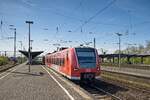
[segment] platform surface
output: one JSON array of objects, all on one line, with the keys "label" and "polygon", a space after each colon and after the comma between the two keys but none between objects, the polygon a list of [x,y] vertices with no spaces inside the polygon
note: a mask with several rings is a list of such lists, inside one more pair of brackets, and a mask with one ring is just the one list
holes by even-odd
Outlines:
[{"label": "platform surface", "polygon": [[[11,69],[6,71],[7,72],[0,73],[0,100],[70,100],[70,98],[60,86],[54,80],[44,69],[41,65],[35,65],[31,66],[31,71],[29,74],[28,69],[28,65],[23,64],[18,66],[17,66]],[[75,96],[76,99],[81,99],[81,97]],[[73,95],[74,92],[73,91],[71,95]]]},{"label": "platform surface", "polygon": [[148,70],[139,69],[131,68],[125,68],[119,67],[121,68],[117,67],[103,66],[101,66],[101,69],[105,71],[115,72],[120,73],[127,74],[131,75],[144,77],[149,78],[150,78],[150,69]]}]

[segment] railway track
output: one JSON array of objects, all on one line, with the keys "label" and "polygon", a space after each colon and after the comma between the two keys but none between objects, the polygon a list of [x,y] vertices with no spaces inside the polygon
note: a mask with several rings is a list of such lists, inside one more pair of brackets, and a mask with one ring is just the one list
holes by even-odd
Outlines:
[{"label": "railway track", "polygon": [[[82,81],[75,81],[67,79],[68,82],[69,80],[72,84],[76,84],[74,85],[80,88],[79,89],[81,88],[81,91],[83,91],[93,98],[95,100],[150,100],[150,95],[149,91],[145,90],[141,90],[140,88],[128,87],[128,84],[124,85],[121,84],[123,83],[116,83],[109,80],[106,80],[102,78],[100,78],[96,79],[92,84],[91,82],[89,83],[85,81],[81,82]],[[60,74],[56,72],[56,73],[60,75]]]},{"label": "railway track", "polygon": [[141,92],[150,94],[150,90],[144,89],[139,87],[131,86],[127,84],[122,83],[122,84],[114,81],[103,79],[100,80],[108,83],[113,84],[120,86],[125,87],[129,89],[133,89],[138,91],[142,91]]},{"label": "railway track", "polygon": [[[115,85],[108,86],[109,85],[108,84],[104,86],[105,89],[99,87],[98,85],[93,83],[91,84],[90,84],[85,81],[80,82],[82,81],[75,81],[71,80],[67,79],[69,80],[65,79],[68,81],[73,82],[71,83],[75,84],[80,87],[86,91],[90,94],[91,94],[92,98],[94,98],[94,100],[102,100],[100,99],[109,100],[123,100],[117,96],[113,94],[115,92],[112,93],[108,91],[110,90],[106,91],[105,88],[106,89],[107,86],[110,87],[114,87],[115,90],[115,88],[122,91],[123,89],[118,86],[116,87]],[[60,74],[54,70],[52,71],[56,72],[59,76]]]},{"label": "railway track", "polygon": [[97,85],[93,83],[91,84],[90,84],[86,82],[82,82],[81,84],[80,82],[80,86],[87,91],[93,96],[94,100],[104,99],[107,100],[123,100],[121,98],[115,95],[110,92],[105,90],[106,89],[101,88]]},{"label": "railway track", "polygon": [[[120,88],[121,91],[118,91],[115,95],[119,96],[119,98],[120,96],[122,100],[123,99],[134,100],[132,99],[137,100],[150,100],[150,91],[148,90],[143,89],[139,87],[130,86],[129,84],[119,83],[116,81],[106,80],[101,78],[95,81],[97,82],[95,83],[103,85],[107,83],[108,84],[112,84],[113,85],[114,83],[115,87],[113,88],[117,87],[115,88],[120,87],[125,90],[122,91]],[[111,89],[111,86],[107,86],[110,87]]]},{"label": "railway track", "polygon": [[[109,92],[102,89],[96,86],[92,85],[91,86],[91,87],[97,89],[99,91],[103,92],[105,94],[104,98],[107,99],[111,98],[109,99],[119,100],[123,100],[121,98],[116,96],[113,94],[109,93]],[[96,98],[100,99],[98,95],[98,98],[96,94],[95,97],[96,95]]]},{"label": "railway track", "polygon": [[123,85],[111,82],[110,82],[107,80],[105,80],[105,81],[101,79],[98,79],[93,83],[84,82],[80,83],[80,87],[81,87],[89,93],[91,94],[94,99],[95,100],[103,99],[106,100],[150,100],[150,91],[144,90],[139,89],[141,88],[130,87]]},{"label": "railway track", "polygon": [[99,80],[110,82],[108,83],[119,84],[119,86],[122,85],[124,87],[132,88],[138,90],[145,92],[146,92],[150,93],[150,85],[149,85],[150,83],[149,78],[137,76],[129,75],[115,72],[103,71],[101,75],[103,77]]},{"label": "railway track", "polygon": [[128,76],[130,76],[139,78],[148,79],[149,81],[150,77],[149,76],[139,75],[138,74],[136,75],[132,73],[133,74],[126,72],[123,73],[118,71],[119,72],[115,71],[102,70],[102,72],[106,72],[113,73],[120,74]]}]

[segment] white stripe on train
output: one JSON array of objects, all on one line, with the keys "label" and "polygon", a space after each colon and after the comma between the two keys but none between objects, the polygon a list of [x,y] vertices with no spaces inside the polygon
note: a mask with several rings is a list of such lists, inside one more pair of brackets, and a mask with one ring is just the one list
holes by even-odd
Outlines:
[{"label": "white stripe on train", "polygon": [[[50,67],[48,67],[56,71],[66,77],[72,80],[80,80],[82,78],[78,77],[74,77],[67,75],[64,73],[60,72],[58,68],[60,67],[57,65],[53,65]],[[100,78],[100,76],[95,76],[96,79]]]},{"label": "white stripe on train", "polygon": [[49,68],[51,68],[64,76],[70,79],[75,80],[80,80],[80,77],[72,77],[68,75],[66,75],[66,74],[61,72],[58,70],[58,66],[56,65],[51,65],[53,66]]}]

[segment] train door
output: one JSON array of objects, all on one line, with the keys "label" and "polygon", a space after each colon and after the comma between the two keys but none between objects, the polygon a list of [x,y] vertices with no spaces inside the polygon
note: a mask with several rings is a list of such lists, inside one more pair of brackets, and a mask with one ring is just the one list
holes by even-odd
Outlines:
[{"label": "train door", "polygon": [[65,58],[65,71],[68,76],[69,74],[70,71],[68,70],[70,70],[69,65],[69,51],[66,51]]}]

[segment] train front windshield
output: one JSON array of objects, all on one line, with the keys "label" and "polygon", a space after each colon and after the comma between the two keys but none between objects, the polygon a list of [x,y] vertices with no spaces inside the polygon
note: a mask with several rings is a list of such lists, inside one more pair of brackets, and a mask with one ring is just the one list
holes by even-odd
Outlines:
[{"label": "train front windshield", "polygon": [[96,60],[95,49],[91,48],[76,48],[76,51],[77,55],[80,68],[95,68],[96,66]]}]

